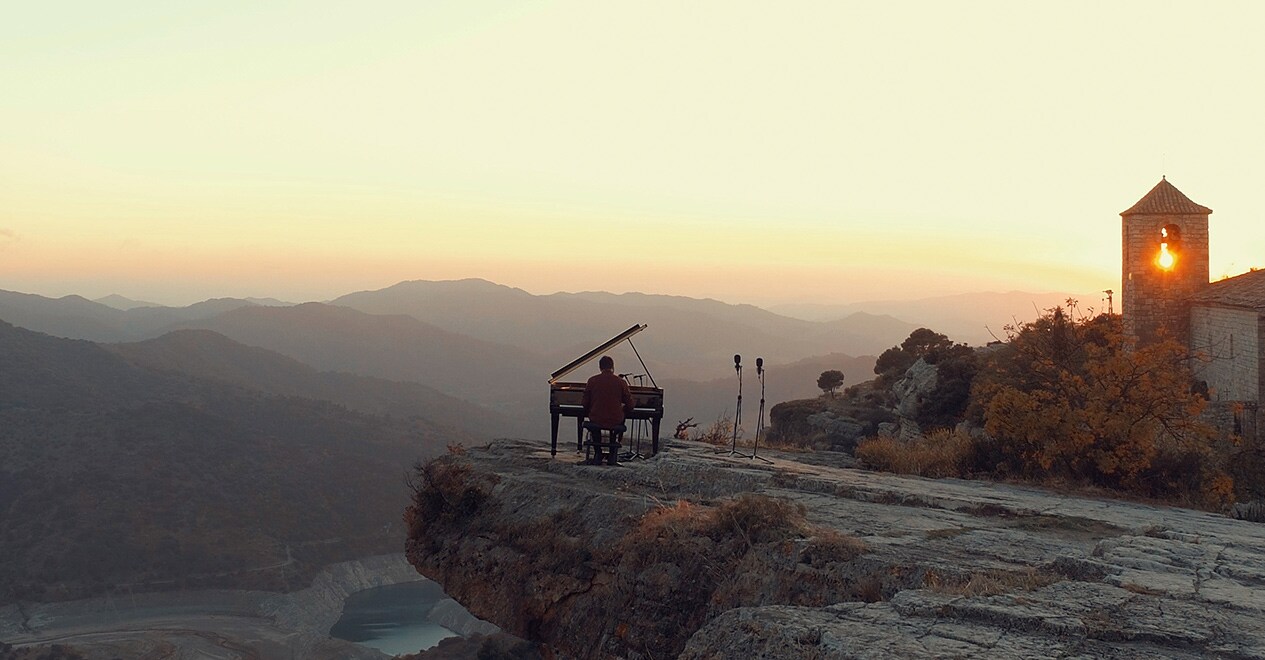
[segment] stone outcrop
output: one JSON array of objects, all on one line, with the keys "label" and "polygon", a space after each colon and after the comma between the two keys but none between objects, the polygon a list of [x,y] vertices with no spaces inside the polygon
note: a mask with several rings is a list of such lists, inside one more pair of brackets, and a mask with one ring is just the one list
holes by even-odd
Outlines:
[{"label": "stone outcrop", "polygon": [[901,378],[892,384],[891,391],[896,400],[894,411],[898,418],[898,432],[901,437],[911,438],[921,435],[921,428],[916,420],[920,405],[936,388],[938,381],[938,367],[927,362],[925,358],[920,358],[909,367]]},{"label": "stone outcrop", "polygon": [[399,554],[370,557],[331,565],[322,570],[313,581],[312,586],[296,592],[271,596],[261,606],[262,612],[282,627],[298,630],[328,631],[340,618],[346,598],[352,593],[415,580],[417,576]]},{"label": "stone outcrop", "polygon": [[655,457],[616,468],[576,465],[572,457],[552,459],[539,443],[504,441],[440,459],[423,480],[408,545],[408,561],[476,615],[564,657],[686,658],[759,657],[877,658],[882,657],[1265,657],[1265,526],[1205,512],[1054,494],[1043,490],[985,482],[912,478],[855,470],[831,454],[770,454],[772,465],[713,453],[709,446],[679,441]]},{"label": "stone outcrop", "polygon": [[427,616],[429,620],[453,632],[462,637],[471,637],[475,635],[489,636],[500,632],[499,628],[492,624],[474,617],[456,601],[450,598],[446,598],[436,603],[431,609]]},{"label": "stone outcrop", "polygon": [[809,427],[823,434],[831,446],[854,448],[859,440],[865,437],[866,427],[856,419],[827,410],[808,416],[805,421]]}]

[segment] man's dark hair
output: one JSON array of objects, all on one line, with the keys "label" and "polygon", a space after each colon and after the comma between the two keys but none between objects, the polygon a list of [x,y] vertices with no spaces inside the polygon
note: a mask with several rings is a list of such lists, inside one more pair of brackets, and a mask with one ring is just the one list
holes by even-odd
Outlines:
[{"label": "man's dark hair", "polygon": [[602,370],[613,370],[614,364],[613,358],[609,356],[603,356],[599,361],[599,368]]}]

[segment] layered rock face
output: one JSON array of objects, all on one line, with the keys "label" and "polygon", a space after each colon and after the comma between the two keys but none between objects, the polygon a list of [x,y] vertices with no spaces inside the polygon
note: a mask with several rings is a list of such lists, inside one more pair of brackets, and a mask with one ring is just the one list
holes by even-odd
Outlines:
[{"label": "layered rock face", "polygon": [[[417,580],[416,573],[400,554],[369,557],[331,565],[320,571],[309,588],[289,593],[237,590],[213,590],[136,593],[117,591],[112,595],[93,599],[0,607],[0,639],[17,646],[53,643],[70,644],[90,658],[303,658],[315,660],[379,659],[387,656],[370,648],[328,637],[328,632],[341,615],[346,596],[359,591]],[[460,613],[450,611],[449,616],[456,621]]]},{"label": "layered rock face", "polygon": [[551,459],[538,442],[503,441],[441,458],[419,480],[419,496],[409,512],[408,561],[477,616],[542,645],[559,657],[683,658],[1182,657],[1265,657],[1265,526],[1207,513],[1116,501],[1063,496],[1036,489],[982,482],[912,478],[856,470],[838,455],[770,453],[773,464],[714,454],[709,446],[679,442],[656,457],[614,468],[576,465],[571,457]]}]

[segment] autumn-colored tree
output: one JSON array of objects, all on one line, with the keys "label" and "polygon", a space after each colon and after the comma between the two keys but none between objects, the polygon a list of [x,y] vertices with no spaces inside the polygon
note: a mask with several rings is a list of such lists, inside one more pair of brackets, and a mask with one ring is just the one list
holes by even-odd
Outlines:
[{"label": "autumn-colored tree", "polygon": [[1126,345],[1118,317],[1073,318],[1074,304],[1066,310],[1055,308],[1034,322],[1012,329],[1010,341],[992,355],[989,366],[976,379],[972,395],[973,407],[993,441],[994,458],[1008,471],[1032,477],[1057,477],[1166,498],[1184,493],[1210,504],[1229,497],[1232,484],[1215,457],[1220,444],[1214,429],[1198,417],[1205,399],[1192,392],[1186,349],[1170,337],[1132,348]]},{"label": "autumn-colored tree", "polygon": [[822,372],[817,380],[817,387],[821,389],[824,393],[828,393],[832,399],[836,389],[843,384],[845,377],[841,371],[837,370],[827,370]]}]

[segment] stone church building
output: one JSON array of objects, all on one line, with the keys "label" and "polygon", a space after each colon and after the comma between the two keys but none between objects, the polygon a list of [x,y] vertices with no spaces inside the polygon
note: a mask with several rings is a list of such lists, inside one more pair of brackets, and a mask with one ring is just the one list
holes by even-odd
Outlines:
[{"label": "stone church building", "polygon": [[1132,207],[1122,213],[1122,316],[1125,332],[1145,342],[1164,332],[1189,346],[1192,356],[1191,366],[1201,387],[1207,385],[1210,401],[1207,414],[1222,428],[1253,439],[1264,423],[1260,402],[1265,380],[1265,270],[1256,270],[1216,282],[1209,283],[1209,208],[1193,202],[1164,178]]}]

